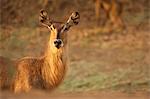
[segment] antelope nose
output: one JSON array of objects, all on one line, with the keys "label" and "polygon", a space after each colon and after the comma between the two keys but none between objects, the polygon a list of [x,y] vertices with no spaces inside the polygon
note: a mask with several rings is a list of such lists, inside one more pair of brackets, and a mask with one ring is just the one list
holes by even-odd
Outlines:
[{"label": "antelope nose", "polygon": [[54,45],[58,48],[61,47],[62,41],[61,39],[57,39],[54,41]]}]

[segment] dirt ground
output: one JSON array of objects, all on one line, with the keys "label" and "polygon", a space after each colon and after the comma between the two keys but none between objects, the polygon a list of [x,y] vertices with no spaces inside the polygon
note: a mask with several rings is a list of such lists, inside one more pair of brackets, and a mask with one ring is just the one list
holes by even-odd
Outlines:
[{"label": "dirt ground", "polygon": [[0,99],[150,99],[149,95],[150,97],[149,93],[145,92],[128,93],[116,92],[112,92],[108,91],[107,93],[107,91],[103,92],[90,92],[84,93],[86,92],[82,93],[62,93],[56,92],[52,93],[48,92],[40,91],[35,90],[37,91],[33,91],[27,94],[20,94],[16,95],[15,93],[15,95],[7,92],[4,92],[0,94]]}]

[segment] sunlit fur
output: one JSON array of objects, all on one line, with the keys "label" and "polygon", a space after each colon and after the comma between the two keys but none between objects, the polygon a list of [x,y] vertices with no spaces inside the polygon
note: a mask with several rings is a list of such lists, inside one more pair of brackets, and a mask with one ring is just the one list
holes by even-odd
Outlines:
[{"label": "sunlit fur", "polygon": [[21,92],[23,91],[27,92],[28,91],[32,88],[39,88],[46,89],[50,90],[56,87],[61,83],[63,79],[67,68],[66,66],[66,62],[67,54],[66,56],[67,44],[67,35],[65,32],[61,34],[61,38],[64,44],[65,45],[59,48],[59,49],[54,46],[53,44],[61,25],[57,24],[54,29],[53,24],[51,27],[51,32],[50,34],[48,43],[47,48],[45,51],[44,55],[40,57],[26,57],[19,60],[18,59],[17,66],[17,72],[14,79],[13,85],[12,87],[15,93]]},{"label": "sunlit fur", "polygon": [[[62,81],[66,72],[67,66],[66,67],[67,57],[67,35],[66,31],[68,31],[69,30],[71,26],[77,25],[79,22],[80,16],[78,12],[76,12],[72,13],[66,23],[58,22],[57,22],[50,20],[48,15],[46,11],[45,10],[41,10],[40,13],[39,21],[41,22],[43,26],[47,27],[50,30],[50,34],[48,44],[44,54],[40,57],[25,57],[20,59],[15,62],[15,74],[11,74],[14,76],[10,78],[13,80],[9,81],[7,80],[8,78],[4,79],[6,78],[8,73],[5,71],[10,71],[3,65],[2,67],[0,64],[0,88],[5,87],[8,81],[10,84],[9,88],[11,88],[15,93],[24,92],[28,92],[30,89],[35,88],[45,89],[50,90],[56,88]],[[59,44],[58,42],[59,40]]]}]

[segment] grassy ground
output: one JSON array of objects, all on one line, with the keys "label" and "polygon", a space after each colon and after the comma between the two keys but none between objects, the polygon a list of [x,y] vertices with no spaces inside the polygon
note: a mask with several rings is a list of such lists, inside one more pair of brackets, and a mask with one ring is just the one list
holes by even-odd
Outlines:
[{"label": "grassy ground", "polygon": [[[101,28],[93,28],[89,29],[82,28],[79,32],[78,26],[70,31],[69,38],[69,61],[68,65],[69,65],[68,71],[66,77],[64,81],[61,85],[58,90],[64,92],[77,92],[88,91],[111,90],[117,90],[125,92],[145,91],[149,91],[149,81],[150,83],[149,73],[148,69],[150,68],[148,61],[150,59],[148,50],[147,39],[148,41],[147,31],[131,31],[127,33],[123,34],[119,33],[106,34],[102,32]],[[6,39],[2,39],[6,37],[1,35],[1,41],[0,50],[1,56],[5,56],[14,59],[20,58],[24,56],[39,56],[43,53],[49,33],[46,29],[32,28],[21,28],[16,30],[16,29],[12,30],[11,36]]]},{"label": "grassy ground", "polygon": [[[128,92],[143,91],[150,92],[150,75],[149,71],[150,67],[150,54],[149,50],[150,42],[149,43],[150,34],[148,21],[149,16],[145,11],[138,12],[140,11],[131,14],[127,12],[125,13],[123,18],[125,21],[128,30],[122,31],[118,30],[114,32],[108,32],[107,28],[97,27],[93,21],[88,23],[86,19],[82,20],[78,27],[74,27],[70,30],[68,40],[69,38],[69,56],[68,69],[67,74],[64,81],[58,89],[58,91],[65,92],[71,92],[94,91],[107,90]],[[47,29],[39,27],[34,24],[29,24],[33,26],[26,27],[22,27],[16,28],[8,27],[5,29],[0,28],[0,55],[10,58],[14,60],[26,56],[40,56],[44,51],[46,43],[47,42],[49,33]]]}]

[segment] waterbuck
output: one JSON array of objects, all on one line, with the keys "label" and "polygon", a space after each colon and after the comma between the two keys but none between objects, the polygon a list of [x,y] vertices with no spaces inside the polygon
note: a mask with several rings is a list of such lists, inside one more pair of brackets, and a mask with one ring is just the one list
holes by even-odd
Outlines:
[{"label": "waterbuck", "polygon": [[67,21],[68,22],[60,22],[52,21],[45,10],[41,10],[39,19],[43,26],[47,27],[50,31],[50,34],[48,43],[47,48],[44,53],[41,57],[25,57],[18,60],[17,59],[16,65],[17,69],[13,79],[12,86],[12,88],[15,93],[24,92],[28,92],[30,89],[35,88],[40,88],[50,90],[58,86],[62,81],[66,72],[67,65],[66,61],[67,61],[67,37],[67,32],[70,28],[70,27],[78,24],[79,20],[80,17],[78,12],[73,12]]}]

